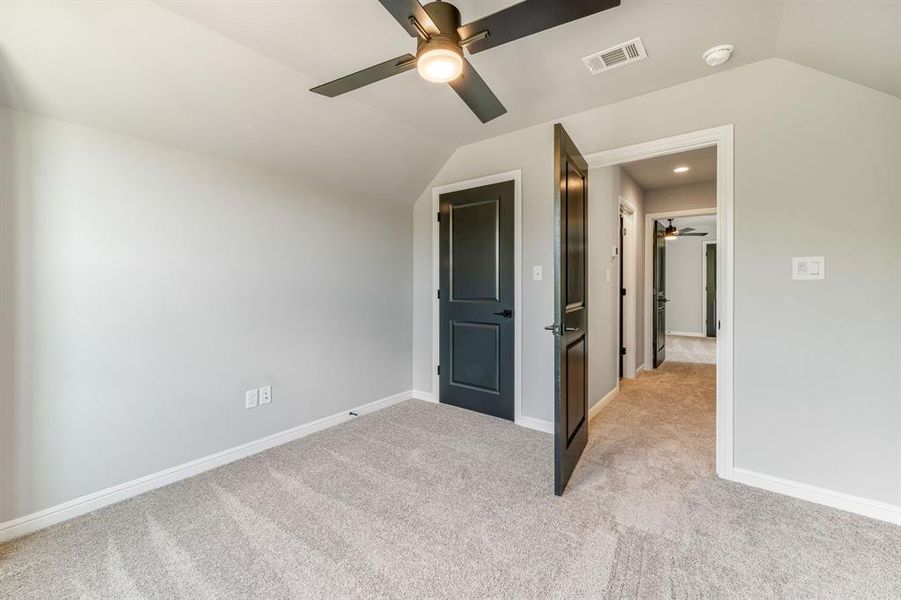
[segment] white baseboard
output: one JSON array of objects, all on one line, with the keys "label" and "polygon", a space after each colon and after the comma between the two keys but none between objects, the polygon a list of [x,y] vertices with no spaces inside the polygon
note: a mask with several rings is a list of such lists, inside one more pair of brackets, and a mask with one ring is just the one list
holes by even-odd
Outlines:
[{"label": "white baseboard", "polygon": [[89,494],[0,524],[0,543],[25,535],[101,508],[238,460],[273,447],[278,446],[353,419],[351,412],[361,415],[374,412],[415,396],[414,391],[406,391],[313,421],[201,458]]},{"label": "white baseboard", "polygon": [[437,403],[438,401],[436,396],[432,392],[428,392],[416,390],[412,390],[412,396],[413,398],[429,402]]},{"label": "white baseboard", "polygon": [[589,409],[589,422],[606,406],[618,395],[620,387],[618,385],[609,392]]},{"label": "white baseboard", "polygon": [[706,334],[702,332],[694,332],[672,331],[666,331],[666,335],[682,336],[689,337],[706,337]]},{"label": "white baseboard", "polygon": [[725,479],[823,505],[895,524],[901,525],[901,506],[868,499],[840,492],[734,467],[731,471],[720,475]]},{"label": "white baseboard", "polygon": [[514,422],[515,424],[524,427],[551,434],[554,434],[554,422],[523,416],[522,416]]},{"label": "white baseboard", "polygon": [[642,364],[635,368],[635,376],[637,377],[639,373],[645,369],[645,365],[643,362]]}]

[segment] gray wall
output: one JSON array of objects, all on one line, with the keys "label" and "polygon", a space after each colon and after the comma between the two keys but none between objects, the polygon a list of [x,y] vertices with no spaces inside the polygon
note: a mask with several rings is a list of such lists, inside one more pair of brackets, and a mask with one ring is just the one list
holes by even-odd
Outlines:
[{"label": "gray wall", "polygon": [[[693,222],[689,224],[699,233],[707,232],[708,236],[685,236],[666,242],[666,296],[669,300],[666,306],[666,329],[670,331],[705,335],[706,331],[703,316],[705,298],[702,287],[703,281],[704,242],[717,241],[715,217],[711,217],[709,223],[703,225]],[[684,220],[676,219],[674,222],[677,227],[687,226]]]},{"label": "gray wall", "polygon": [[[2,501],[0,522],[409,389],[411,378],[411,217],[409,203],[393,206],[331,195],[290,177],[93,130],[3,110],[0,123],[15,130],[3,135],[3,165],[14,164],[3,191],[0,265],[3,287],[0,357],[3,361]],[[243,409],[244,390],[271,383],[273,404],[250,410]]]},{"label": "gray wall", "polygon": [[[876,500],[901,504],[901,313],[896,308],[901,292],[901,242],[897,236],[901,191],[901,100],[784,60],[774,58],[561,119],[584,154],[731,123],[735,126],[735,318],[734,345],[735,466]],[[553,420],[553,343],[542,327],[553,320],[553,231],[552,122],[459,148],[433,180],[436,185],[517,168],[523,169],[523,270],[542,263],[548,276],[538,284],[524,277],[523,322],[523,408],[528,417]],[[414,350],[431,347],[431,327],[421,326],[431,301],[430,250],[430,189],[425,190],[414,211]],[[828,280],[803,282],[790,280],[791,256],[826,255]],[[420,357],[415,365],[414,382],[420,389],[430,390],[429,367]]]},{"label": "gray wall", "polygon": [[645,207],[647,213],[659,213],[692,209],[714,207],[716,206],[716,181],[712,181],[654,189],[646,191]]},{"label": "gray wall", "polygon": [[618,333],[618,300],[619,258],[612,258],[612,247],[619,244],[618,234],[620,177],[620,170],[617,166],[590,170],[588,176],[588,254],[587,267],[589,272],[588,287],[589,320],[588,325],[588,402],[591,407],[617,386],[618,380],[617,339]]}]

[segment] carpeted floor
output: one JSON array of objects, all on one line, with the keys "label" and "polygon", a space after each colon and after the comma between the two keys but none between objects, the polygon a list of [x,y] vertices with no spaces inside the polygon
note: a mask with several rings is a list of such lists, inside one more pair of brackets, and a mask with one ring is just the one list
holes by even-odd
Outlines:
[{"label": "carpeted floor", "polygon": [[698,337],[667,334],[665,340],[665,355],[667,361],[676,362],[708,363],[713,365],[716,361],[716,337]]},{"label": "carpeted floor", "polygon": [[563,498],[552,496],[552,436],[451,407],[410,401],[97,512],[0,547],[0,597],[22,599],[77,598],[313,598],[317,597],[508,598],[901,598],[901,528],[714,478],[714,366],[667,363],[664,369],[624,382],[621,395],[595,418],[586,454]]}]

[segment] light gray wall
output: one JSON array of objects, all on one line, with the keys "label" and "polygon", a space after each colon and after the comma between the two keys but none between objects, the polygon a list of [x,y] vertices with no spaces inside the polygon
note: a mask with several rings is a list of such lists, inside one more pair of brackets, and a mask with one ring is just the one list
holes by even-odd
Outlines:
[{"label": "light gray wall", "polygon": [[[711,222],[703,225],[695,223],[690,224],[698,233],[707,232],[708,236],[685,236],[666,242],[666,268],[665,273],[666,297],[670,300],[666,305],[666,327],[668,331],[705,334],[706,330],[703,317],[704,306],[703,279],[704,242],[717,241],[715,217],[711,217]],[[686,226],[677,218],[674,222],[677,227]]]},{"label": "light gray wall", "polygon": [[[784,60],[774,58],[561,119],[584,154],[730,123],[735,126],[735,321],[734,342],[735,466],[880,501],[901,504],[901,317],[896,305],[901,294],[901,242],[897,236],[901,191],[901,100]],[[546,280],[535,284],[525,277],[523,305],[523,408],[527,417],[553,419],[553,343],[543,326],[553,321],[553,224],[552,123],[547,123],[459,148],[432,182],[437,185],[517,168],[523,169],[523,275],[535,264],[545,265]],[[432,291],[423,261],[430,261],[430,211],[415,207],[414,303],[419,311],[430,305]],[[795,282],[790,277],[791,256],[826,255],[828,280]],[[431,347],[431,330],[415,320],[414,348]],[[413,380],[427,391],[430,379],[418,371]],[[418,202],[431,202],[428,188]]]},{"label": "light gray wall", "polygon": [[635,345],[635,368],[642,366],[644,355],[644,321],[645,317],[644,294],[645,277],[644,273],[645,263],[645,192],[632,178],[625,169],[618,167],[620,174],[620,195],[636,209],[633,228],[626,234],[635,236],[634,246],[636,255],[634,263],[635,265],[634,290],[627,290],[626,302],[633,302],[635,317],[636,330],[634,335]]},{"label": "light gray wall", "polygon": [[[0,522],[409,389],[411,378],[411,215],[408,203],[393,206],[331,195],[290,177],[98,131],[4,110],[1,121],[15,131],[3,136],[3,163],[14,162],[14,193],[3,193],[2,280],[3,438]],[[244,390],[271,383],[273,404],[245,411]],[[15,239],[10,241],[10,211],[15,212]],[[11,342],[17,351],[15,369],[9,368]]]},{"label": "light gray wall", "polygon": [[645,208],[647,213],[660,213],[701,208],[716,207],[716,181],[691,184],[649,190],[645,191]]},{"label": "light gray wall", "polygon": [[617,386],[618,380],[617,341],[618,333],[618,302],[619,258],[612,258],[612,247],[619,244],[618,237],[620,170],[617,166],[590,170],[588,176],[588,262],[588,305],[589,311],[588,334],[588,402],[591,407]]}]

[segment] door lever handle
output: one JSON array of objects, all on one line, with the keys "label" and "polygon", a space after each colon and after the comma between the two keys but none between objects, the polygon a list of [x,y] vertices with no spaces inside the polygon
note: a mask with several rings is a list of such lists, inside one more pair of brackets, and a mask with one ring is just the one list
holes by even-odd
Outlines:
[{"label": "door lever handle", "polygon": [[493,313],[494,315],[501,316],[507,318],[511,318],[513,315],[513,311],[509,309],[505,309],[505,310]]}]

